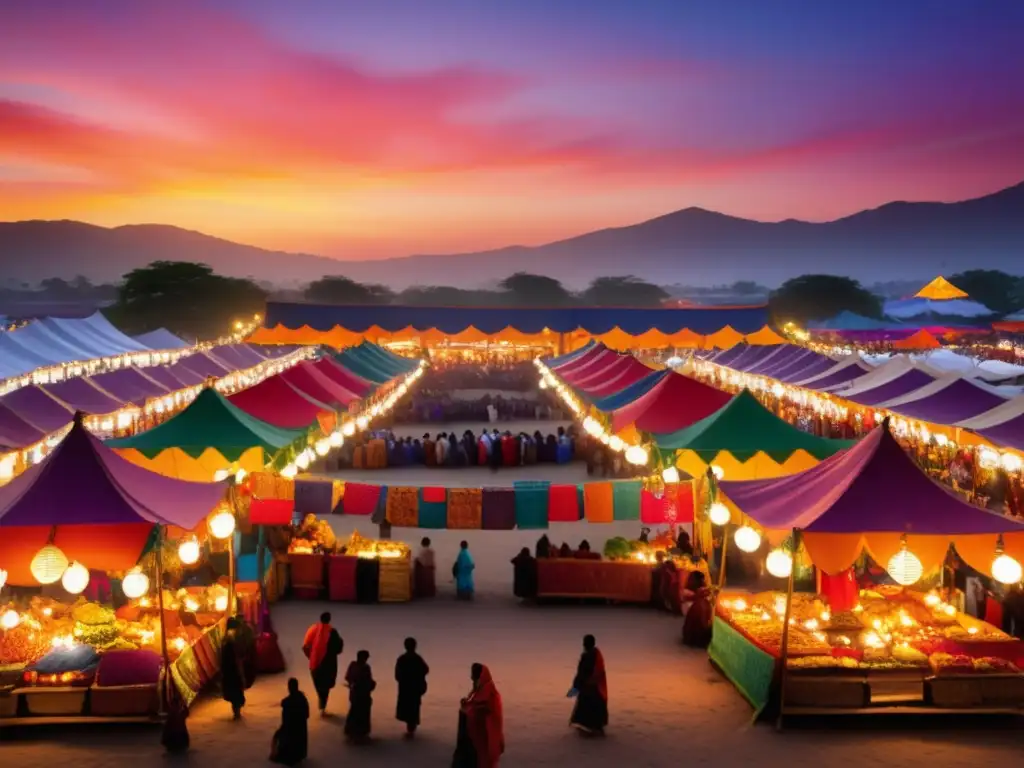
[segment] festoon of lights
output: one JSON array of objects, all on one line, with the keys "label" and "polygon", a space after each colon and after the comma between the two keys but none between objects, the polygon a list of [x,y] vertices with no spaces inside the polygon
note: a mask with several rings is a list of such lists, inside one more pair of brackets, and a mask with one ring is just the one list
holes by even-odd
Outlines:
[{"label": "festoon of lights", "polygon": [[[709,361],[694,359],[693,369],[701,378],[711,379],[716,386],[731,391],[748,389],[755,393],[767,394],[780,401],[784,400],[800,407],[810,407],[817,415],[836,420],[845,420],[849,414],[849,408],[833,399],[830,395],[799,387],[787,385],[779,381],[759,375],[736,371]],[[884,418],[889,417],[892,430],[898,438],[913,438],[926,445],[933,444],[942,450],[956,450],[959,446],[945,434],[931,431],[925,423],[881,410],[873,412],[874,423],[881,423]],[[1012,451],[1000,452],[988,446],[977,446],[976,451],[979,467],[989,470],[1000,468],[1011,474],[1024,472],[1024,457]],[[862,420],[862,415],[855,410],[854,415],[859,424]]]},{"label": "festoon of lights", "polygon": [[[534,363],[541,377],[540,385],[541,389],[552,389],[569,408],[578,420],[582,418],[582,428],[590,436],[598,440],[617,453],[624,453],[624,457],[628,463],[640,467],[648,465],[650,458],[650,453],[647,448],[639,444],[628,444],[618,436],[613,434],[599,421],[593,417],[585,414],[584,405],[571,389],[556,377],[540,358],[535,358]],[[679,482],[678,471],[671,482]],[[666,482],[671,481],[666,477]]]}]

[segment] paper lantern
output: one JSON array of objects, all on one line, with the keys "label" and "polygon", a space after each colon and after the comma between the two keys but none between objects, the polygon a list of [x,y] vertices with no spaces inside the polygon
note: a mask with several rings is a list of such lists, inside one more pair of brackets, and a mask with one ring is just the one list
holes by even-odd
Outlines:
[{"label": "paper lantern", "polygon": [[61,582],[64,589],[70,594],[77,595],[84,591],[88,584],[90,576],[87,568],[77,561],[71,563],[64,572],[61,578]]},{"label": "paper lantern", "polygon": [[329,442],[332,447],[337,448],[342,446],[344,442],[344,436],[341,431],[335,431],[330,434],[329,438]]},{"label": "paper lantern", "polygon": [[647,464],[649,458],[647,450],[641,446],[637,445],[633,445],[628,448],[625,454],[626,461],[636,466],[642,466]]},{"label": "paper lantern", "polygon": [[662,477],[665,483],[671,484],[680,483],[680,476],[677,467],[671,466],[664,469],[662,473]]},{"label": "paper lantern", "polygon": [[761,536],[755,529],[747,525],[744,525],[737,529],[734,535],[734,540],[737,546],[741,551],[749,553],[755,552],[761,546]]},{"label": "paper lantern", "polygon": [[208,521],[208,527],[210,532],[213,537],[221,540],[226,539],[234,533],[236,525],[235,517],[231,512],[224,510],[213,515]]},{"label": "paper lantern", "polygon": [[20,622],[20,617],[17,611],[10,609],[0,615],[0,627],[6,631],[12,630],[18,626]]},{"label": "paper lantern", "polygon": [[788,553],[781,549],[775,549],[770,552],[766,559],[766,568],[771,575],[780,578],[788,578],[792,572],[793,564],[793,557]]},{"label": "paper lantern", "polygon": [[724,504],[720,502],[715,502],[711,504],[709,511],[709,517],[712,524],[719,526],[725,526],[731,519],[731,513],[728,507]]},{"label": "paper lantern", "polygon": [[178,549],[178,557],[182,564],[191,565],[198,561],[201,553],[198,540],[193,535],[180,542]]},{"label": "paper lantern", "polygon": [[907,586],[916,583],[921,577],[923,573],[923,567],[919,558],[907,549],[906,542],[904,541],[899,552],[891,557],[887,565],[887,572],[899,585]]},{"label": "paper lantern", "polygon": [[149,577],[139,568],[136,567],[127,572],[122,582],[122,590],[127,598],[136,599],[141,597],[148,593],[150,585]]},{"label": "paper lantern", "polygon": [[44,585],[56,583],[68,567],[68,559],[61,550],[52,544],[47,544],[34,556],[30,564],[30,570],[33,576],[39,583]]},{"label": "paper lantern", "polygon": [[1020,583],[1024,575],[1021,564],[1017,560],[1010,556],[1005,554],[998,554],[992,564],[991,572],[995,580],[1003,584],[1011,585]]}]

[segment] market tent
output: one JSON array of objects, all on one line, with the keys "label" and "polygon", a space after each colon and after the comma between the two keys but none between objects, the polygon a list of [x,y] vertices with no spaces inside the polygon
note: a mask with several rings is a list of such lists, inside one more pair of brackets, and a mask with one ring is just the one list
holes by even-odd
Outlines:
[{"label": "market tent", "polygon": [[949,374],[909,393],[877,404],[877,407],[886,409],[905,417],[942,425],[951,425],[963,420],[975,417],[1006,403],[1009,398],[999,393],[997,389],[956,374]]},{"label": "market tent", "polygon": [[94,415],[100,415],[111,414],[121,409],[125,404],[121,401],[95,384],[88,377],[80,377],[43,385],[44,389],[50,394],[68,405],[74,410]]},{"label": "market tent", "polygon": [[135,341],[150,349],[159,351],[183,349],[191,345],[164,328],[159,328],[153,331],[133,337]]},{"label": "market tent", "polygon": [[28,385],[14,390],[0,397],[0,405],[7,408],[24,420],[46,433],[57,431],[71,422],[74,416],[74,409],[66,403],[55,397],[38,385]]},{"label": "market tent", "polygon": [[672,372],[655,385],[651,390],[632,402],[612,412],[611,417],[612,431],[617,433],[631,426],[642,432],[673,432],[709,415],[725,405],[731,397],[729,393],[703,383],[684,375]]},{"label": "market tent", "polygon": [[891,435],[886,421],[848,450],[829,457],[811,469],[783,478],[720,483],[720,490],[737,511],[767,530],[772,543],[779,544],[794,528],[803,531],[803,539],[814,565],[830,575],[849,569],[865,549],[882,565],[901,550],[901,537],[905,535],[907,548],[920,559],[926,573],[942,564],[950,544],[955,543],[957,554],[975,570],[989,574],[1001,533],[1006,553],[1024,563],[1024,524],[1005,516],[975,507],[924,474]]},{"label": "market tent", "polygon": [[279,374],[284,380],[308,396],[320,402],[333,406],[338,410],[345,410],[349,404],[359,399],[359,395],[345,388],[319,371],[315,365],[308,361],[304,361]]},{"label": "market tent", "polygon": [[88,378],[92,383],[113,396],[123,404],[131,404],[143,407],[149,399],[165,396],[169,392],[168,388],[156,381],[148,375],[150,369],[134,368],[123,368],[118,370],[92,375]]},{"label": "market tent", "polygon": [[356,375],[332,359],[326,357],[314,363],[315,368],[322,374],[336,384],[360,397],[364,397],[374,389],[375,385],[368,380]]},{"label": "market tent", "polygon": [[334,412],[330,406],[315,400],[299,391],[279,375],[269,377],[255,385],[228,397],[231,403],[250,415],[275,426],[290,429],[308,429],[318,422],[319,417],[333,417]]},{"label": "market tent", "polygon": [[661,453],[675,455],[675,465],[694,477],[702,476],[710,465],[722,468],[725,477],[733,480],[773,477],[790,474],[809,468],[821,460],[851,446],[854,441],[826,439],[804,432],[767,410],[749,390],[744,389],[719,410],[683,429],[669,433],[654,434],[655,442]]},{"label": "market tent", "polygon": [[590,404],[596,412],[609,413],[628,405],[646,394],[666,378],[675,372],[666,369],[658,371],[653,371],[615,393],[594,399]]},{"label": "market tent", "polygon": [[78,560],[88,567],[106,570],[123,570],[135,565],[155,525],[165,525],[192,530],[224,499],[225,483],[191,483],[163,477],[133,465],[88,433],[79,419],[52,453],[0,488],[0,557],[12,585],[27,586],[36,584],[28,565],[38,550],[50,540],[71,560]]}]

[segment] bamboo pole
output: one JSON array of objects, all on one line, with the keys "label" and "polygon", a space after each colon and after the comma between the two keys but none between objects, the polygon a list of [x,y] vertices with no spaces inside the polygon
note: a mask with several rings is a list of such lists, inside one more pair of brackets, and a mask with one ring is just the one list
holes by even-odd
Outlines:
[{"label": "bamboo pole", "polygon": [[161,688],[162,694],[159,698],[159,714],[162,716],[166,714],[165,706],[167,697],[167,686],[173,684],[170,672],[170,664],[166,633],[166,623],[164,611],[163,588],[163,565],[162,561],[163,527],[157,527],[155,556],[156,572],[157,604],[160,617],[160,633],[161,651],[163,659],[163,664],[161,672]]},{"label": "bamboo pole", "polygon": [[792,535],[793,547],[792,557],[793,561],[788,579],[781,647],[780,661],[781,665],[780,674],[780,683],[779,708],[776,725],[778,731],[782,731],[785,702],[785,689],[787,674],[789,629],[792,615],[792,601],[794,588],[796,559],[796,553],[799,547],[799,529],[793,529]]}]

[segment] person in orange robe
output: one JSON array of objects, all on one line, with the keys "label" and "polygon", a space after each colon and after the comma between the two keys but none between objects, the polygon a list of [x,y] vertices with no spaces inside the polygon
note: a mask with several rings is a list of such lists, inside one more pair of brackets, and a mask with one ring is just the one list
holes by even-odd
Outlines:
[{"label": "person in orange robe", "polygon": [[579,661],[570,696],[575,696],[576,700],[569,724],[588,734],[602,735],[608,722],[608,698],[607,679],[604,660],[601,652],[596,646],[596,641],[593,635],[586,635],[583,640],[583,651]]},{"label": "person in orange robe", "polygon": [[505,749],[503,729],[503,713],[501,696],[496,687],[489,669],[484,664],[474,663],[471,668],[473,688],[469,695],[461,701],[459,739],[453,765],[480,768],[496,768]]}]

